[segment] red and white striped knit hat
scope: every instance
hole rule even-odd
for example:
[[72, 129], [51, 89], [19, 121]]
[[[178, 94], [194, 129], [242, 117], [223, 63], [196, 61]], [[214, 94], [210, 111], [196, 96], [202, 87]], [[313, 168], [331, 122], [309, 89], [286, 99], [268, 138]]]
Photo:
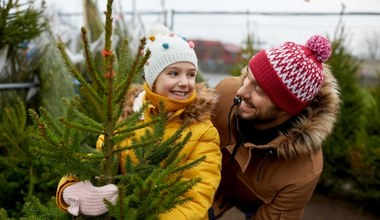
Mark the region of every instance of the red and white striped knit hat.
[[274, 104], [284, 111], [292, 115], [296, 115], [300, 113], [318, 93], [322, 85], [324, 78], [322, 63], [328, 60], [331, 54], [331, 45], [328, 39], [318, 35], [313, 35], [307, 42], [305, 46], [296, 44], [292, 42], [287, 42], [281, 45], [266, 50], [262, 50], [249, 60], [249, 66], [258, 84], [264, 91]]

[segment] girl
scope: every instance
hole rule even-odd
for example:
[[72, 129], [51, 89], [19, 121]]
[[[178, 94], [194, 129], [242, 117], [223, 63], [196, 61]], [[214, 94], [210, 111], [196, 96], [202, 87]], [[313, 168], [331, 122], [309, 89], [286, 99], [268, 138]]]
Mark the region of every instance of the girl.
[[[219, 148], [219, 138], [217, 130], [210, 121], [210, 116], [217, 101], [217, 95], [212, 90], [207, 88], [202, 84], [196, 85], [195, 80], [197, 72], [197, 59], [192, 42], [188, 42], [171, 32], [165, 26], [159, 25], [152, 29], [146, 48], [151, 51], [151, 56], [144, 68], [144, 76], [146, 83], [142, 86], [137, 84], [129, 90], [124, 107], [124, 112], [121, 118], [126, 118], [130, 113], [138, 111], [146, 102], [150, 103], [140, 118], [144, 122], [151, 120], [152, 114], [158, 114], [159, 104], [161, 100], [168, 115], [166, 123], [165, 137], [169, 137], [180, 128], [185, 121], [190, 124], [185, 128], [184, 133], [192, 132], [192, 136], [179, 155], [186, 155], [183, 163], [191, 162], [205, 155], [207, 157], [200, 164], [184, 172], [184, 178], [202, 178], [197, 184], [183, 196], [192, 199], [188, 202], [173, 209], [169, 212], [160, 215], [159, 219], [192, 219], [196, 220], [203, 219], [208, 219], [207, 212], [211, 205], [220, 180], [221, 156]], [[108, 211], [103, 198], [115, 203], [117, 196], [117, 187], [112, 184], [101, 187], [95, 187], [89, 182], [70, 181], [69, 178], [63, 178], [58, 186], [57, 195], [57, 204], [63, 210], [75, 215], [81, 214], [95, 216], [103, 214]], [[121, 172], [125, 173], [124, 167], [126, 156], [132, 153], [128, 151], [123, 151], [121, 159]], [[102, 191], [95, 193], [87, 193], [87, 199], [79, 197], [92, 190]], [[145, 133], [143, 128], [135, 132], [138, 137]], [[100, 137], [96, 147], [101, 147], [104, 138]], [[128, 140], [121, 144], [128, 144]], [[73, 197], [76, 202], [71, 202]]]

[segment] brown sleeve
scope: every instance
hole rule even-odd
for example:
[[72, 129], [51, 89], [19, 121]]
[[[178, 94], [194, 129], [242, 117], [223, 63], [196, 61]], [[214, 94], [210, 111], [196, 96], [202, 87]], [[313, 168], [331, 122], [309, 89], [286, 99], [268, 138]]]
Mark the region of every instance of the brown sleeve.
[[215, 88], [220, 96], [219, 102], [217, 104], [215, 110], [215, 114], [212, 115], [212, 121], [214, 125], [218, 130], [221, 142], [219, 147], [223, 147], [229, 144], [229, 127], [228, 123], [229, 119], [229, 113], [233, 105], [234, 99], [236, 95], [237, 90], [241, 87], [242, 83], [242, 79], [239, 77], [228, 77], [222, 80]]

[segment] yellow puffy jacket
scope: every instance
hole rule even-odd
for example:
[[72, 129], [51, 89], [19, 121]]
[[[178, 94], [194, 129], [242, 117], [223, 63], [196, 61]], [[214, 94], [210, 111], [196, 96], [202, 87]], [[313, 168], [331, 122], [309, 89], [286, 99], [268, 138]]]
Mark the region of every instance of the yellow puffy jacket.
[[[206, 159], [196, 166], [184, 172], [183, 178], [195, 178], [200, 177], [201, 181], [194, 186], [194, 187], [182, 196], [186, 197], [191, 197], [192, 200], [183, 205], [178, 206], [169, 212], [158, 216], [163, 220], [169, 220], [173, 219], [180, 220], [188, 220], [193, 219], [195, 220], [208, 219], [207, 212], [212, 204], [214, 196], [220, 181], [221, 176], [220, 172], [221, 168], [221, 155], [219, 147], [220, 142], [218, 132], [211, 122], [210, 117], [217, 99], [217, 96], [214, 91], [200, 84], [197, 87], [197, 95], [194, 101], [185, 107], [172, 112], [166, 123], [165, 137], [170, 137], [186, 121], [190, 122], [183, 132], [186, 133], [191, 132], [192, 136], [179, 155], [185, 154], [186, 156], [182, 163], [187, 163], [206, 155]], [[141, 86], [135, 85], [126, 96], [126, 101], [124, 105], [124, 112], [122, 117], [127, 117], [135, 108], [143, 105], [146, 100], [145, 92]], [[79, 180], [71, 177], [63, 177], [60, 182], [57, 191], [57, 203], [60, 209], [67, 210], [67, 206], [62, 199], [62, 193], [65, 188]], [[158, 109], [153, 105], [149, 105], [142, 118], [142, 122], [150, 120], [150, 113]], [[132, 159], [136, 159], [130, 151], [123, 151], [120, 166], [122, 173], [125, 173], [124, 165], [126, 156], [132, 156]], [[104, 137], [100, 136], [97, 143], [97, 148], [102, 147]], [[144, 129], [136, 130], [136, 137], [143, 135]], [[128, 139], [121, 146], [128, 145]]]

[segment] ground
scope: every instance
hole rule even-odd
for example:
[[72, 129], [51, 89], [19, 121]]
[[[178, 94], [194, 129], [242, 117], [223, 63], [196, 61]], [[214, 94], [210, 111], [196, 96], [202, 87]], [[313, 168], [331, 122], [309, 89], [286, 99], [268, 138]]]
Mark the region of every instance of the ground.
[[[380, 216], [376, 216], [370, 213], [364, 213], [360, 208], [360, 206], [349, 201], [344, 201], [340, 199], [336, 198], [332, 198], [315, 192], [305, 211], [303, 219], [306, 220], [373, 220], [380, 219]], [[236, 209], [231, 209], [221, 218], [217, 220], [244, 220], [244, 217], [240, 211]]]

